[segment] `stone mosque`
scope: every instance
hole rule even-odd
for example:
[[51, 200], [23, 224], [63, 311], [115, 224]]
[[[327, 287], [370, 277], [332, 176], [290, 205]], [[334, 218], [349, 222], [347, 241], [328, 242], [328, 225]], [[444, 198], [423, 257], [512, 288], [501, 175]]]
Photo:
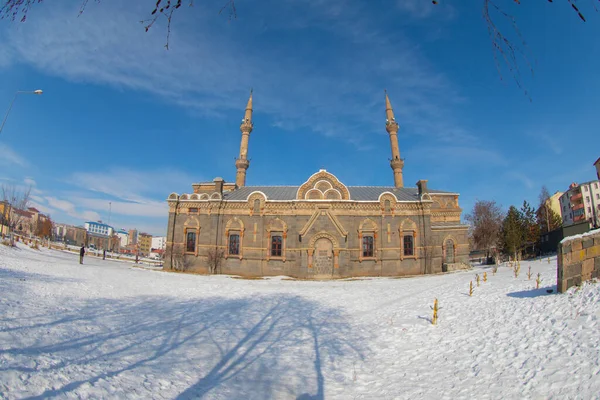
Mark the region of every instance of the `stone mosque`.
[[250, 277], [283, 275], [303, 279], [325, 279], [367, 276], [395, 276], [439, 273], [464, 267], [469, 260], [468, 227], [461, 223], [461, 209], [458, 202], [458, 193], [429, 189], [426, 180], [419, 180], [414, 187], [405, 187], [403, 180], [404, 161], [400, 156], [398, 141], [399, 128], [387, 92], [385, 96], [386, 130], [389, 135], [392, 158], [390, 162], [394, 181], [394, 186], [347, 186], [332, 173], [323, 169], [316, 172], [300, 185], [286, 186], [246, 186], [246, 176], [250, 163], [248, 156], [249, 137], [253, 129], [252, 115], [253, 109], [251, 92], [240, 128], [241, 132], [240, 152], [235, 164], [237, 170], [235, 183], [229, 183], [218, 177], [213, 182], [192, 183], [193, 192], [189, 194], [172, 193], [168, 198], [169, 212], [167, 240], [164, 269], [236, 275]]

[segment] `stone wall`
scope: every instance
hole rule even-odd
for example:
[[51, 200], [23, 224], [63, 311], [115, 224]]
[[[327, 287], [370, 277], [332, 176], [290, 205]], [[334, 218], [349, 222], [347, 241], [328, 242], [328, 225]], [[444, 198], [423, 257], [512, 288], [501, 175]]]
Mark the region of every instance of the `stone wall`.
[[585, 234], [568, 237], [562, 240], [558, 246], [557, 288], [558, 292], [562, 293], [572, 286], [579, 285], [584, 281], [594, 278], [600, 278], [600, 230], [595, 230]]
[[[319, 279], [313, 258], [316, 238], [325, 237], [332, 242], [332, 256], [330, 278], [337, 278], [361, 276], [393, 276], [437, 273], [468, 265], [468, 248], [467, 230], [464, 226], [431, 229], [430, 215], [382, 215], [381, 211], [375, 210], [370, 214], [316, 207], [302, 215], [293, 215], [292, 207], [275, 215], [263, 214], [248, 215], [245, 211], [230, 210], [228, 204], [224, 204], [218, 213], [170, 213], [165, 262], [165, 269], [172, 269], [172, 254], [183, 249], [186, 232], [192, 231], [197, 233], [197, 245], [193, 252], [180, 253], [184, 270], [201, 273], [209, 273], [207, 253], [216, 247], [225, 251], [225, 258], [218, 272], [244, 276], [263, 276], [284, 275], [307, 279]], [[361, 258], [362, 233], [369, 233], [375, 236], [375, 255], [370, 258]], [[280, 232], [284, 237], [282, 257], [270, 257], [270, 232]], [[415, 256], [403, 256], [401, 237], [407, 234], [414, 235]], [[240, 255], [227, 255], [228, 234], [240, 234]], [[450, 249], [443, 246], [449, 239], [455, 245]], [[443, 268], [446, 258], [450, 267]]]

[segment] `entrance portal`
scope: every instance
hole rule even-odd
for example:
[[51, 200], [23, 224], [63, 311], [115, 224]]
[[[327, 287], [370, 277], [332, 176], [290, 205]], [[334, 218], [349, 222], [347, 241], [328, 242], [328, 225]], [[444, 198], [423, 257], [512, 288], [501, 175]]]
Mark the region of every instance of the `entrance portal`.
[[331, 241], [327, 238], [321, 238], [316, 241], [315, 246], [313, 258], [314, 260], [313, 269], [314, 267], [314, 277], [318, 279], [331, 278], [333, 275], [333, 266], [334, 262], [333, 255], [333, 245]]

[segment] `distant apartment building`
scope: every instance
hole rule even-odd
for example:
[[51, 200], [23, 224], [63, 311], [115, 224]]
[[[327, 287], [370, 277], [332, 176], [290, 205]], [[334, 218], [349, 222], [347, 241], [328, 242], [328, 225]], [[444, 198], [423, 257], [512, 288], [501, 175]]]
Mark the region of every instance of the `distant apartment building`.
[[56, 241], [64, 242], [64, 243], [72, 245], [80, 246], [87, 243], [87, 231], [84, 227], [79, 227], [66, 224], [55, 224], [54, 231]]
[[9, 225], [10, 210], [11, 206], [10, 205], [7, 201], [0, 201], [0, 236], [8, 235], [9, 233], [9, 228], [8, 223]]
[[591, 227], [600, 227], [600, 180], [596, 180], [579, 184], [575, 183], [571, 184], [568, 191], [563, 194], [560, 198], [561, 212], [563, 222], [563, 226], [567, 226], [587, 221], [590, 223]]
[[91, 222], [91, 221], [84, 224], [85, 228], [88, 232], [89, 233], [99, 235], [108, 236], [112, 236], [114, 231], [113, 227], [110, 226], [106, 224], [104, 224], [100, 222]]
[[151, 251], [152, 241], [152, 235], [145, 233], [139, 233], [138, 236], [138, 250], [140, 254], [140, 255], [147, 256], [149, 255]]
[[123, 229], [118, 229], [120, 230], [115, 231], [115, 235], [119, 238], [121, 248], [125, 248], [128, 244], [129, 238], [128, 232]]
[[152, 249], [163, 250], [166, 248], [166, 237], [164, 236], [160, 236], [162, 237], [152, 237], [152, 241], [151, 246]]
[[555, 212], [558, 216], [562, 215], [560, 199], [561, 197], [564, 193], [560, 191], [556, 191], [555, 193], [546, 200], [546, 205]]
[[138, 231], [135, 229], [130, 229], [128, 235], [128, 245], [137, 245], [138, 243]]

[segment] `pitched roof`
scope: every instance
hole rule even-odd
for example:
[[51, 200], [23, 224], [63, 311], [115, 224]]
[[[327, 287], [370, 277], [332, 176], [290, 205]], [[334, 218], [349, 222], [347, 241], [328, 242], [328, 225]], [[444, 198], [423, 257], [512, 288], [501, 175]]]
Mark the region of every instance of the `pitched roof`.
[[23, 217], [30, 218], [34, 215], [30, 212], [14, 208], [12, 210], [14, 214], [16, 214]]
[[[266, 196], [268, 200], [291, 201], [296, 199], [297, 192], [300, 186], [245, 186], [223, 194], [223, 198], [227, 201], [246, 201], [249, 195], [254, 192], [262, 192]], [[354, 201], [378, 201], [381, 194], [385, 192], [390, 192], [394, 194], [399, 201], [418, 201], [418, 188], [401, 188], [378, 186], [347, 186], [350, 193], [350, 199]], [[432, 194], [453, 194], [455, 193], [436, 190], [428, 190]]]

